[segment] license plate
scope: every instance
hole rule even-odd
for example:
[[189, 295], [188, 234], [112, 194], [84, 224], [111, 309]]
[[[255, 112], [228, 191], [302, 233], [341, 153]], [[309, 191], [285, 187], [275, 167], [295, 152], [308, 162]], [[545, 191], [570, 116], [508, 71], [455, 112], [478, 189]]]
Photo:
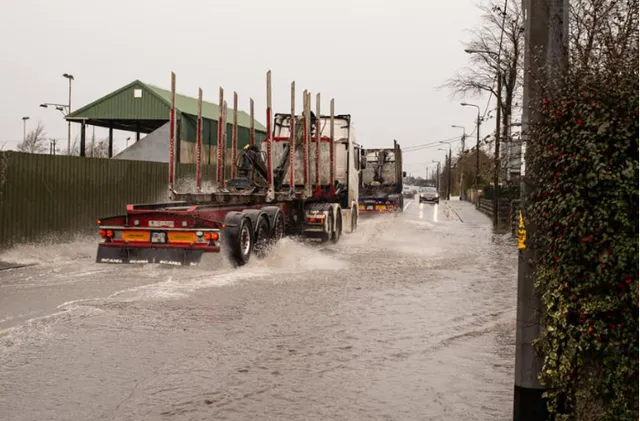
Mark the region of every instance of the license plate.
[[148, 242], [149, 240], [149, 232], [147, 231], [125, 231], [123, 234], [123, 239], [124, 241], [133, 242]]
[[154, 220], [150, 220], [147, 224], [151, 227], [164, 227], [173, 228], [174, 226], [174, 221], [164, 221]]
[[359, 205], [359, 210], [364, 210], [365, 208], [365, 206], [363, 205]]
[[195, 233], [187, 232], [169, 232], [169, 242], [176, 243], [195, 243], [196, 241], [196, 237]]
[[165, 243], [166, 241], [166, 233], [164, 232], [154, 232], [152, 233], [151, 234], [151, 243]]

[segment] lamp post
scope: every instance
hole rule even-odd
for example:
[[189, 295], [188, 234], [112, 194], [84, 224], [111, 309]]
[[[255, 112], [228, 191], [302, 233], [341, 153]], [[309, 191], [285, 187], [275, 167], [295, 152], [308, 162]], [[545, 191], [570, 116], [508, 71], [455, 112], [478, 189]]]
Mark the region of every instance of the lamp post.
[[[68, 109], [67, 114], [71, 114], [71, 108], [72, 86], [72, 80], [74, 80], [74, 76], [68, 73], [64, 73], [62, 76], [68, 79], [68, 106], [67, 104]], [[67, 154], [70, 155], [71, 153], [71, 121], [67, 121], [68, 125]]]
[[25, 116], [23, 118], [22, 116], [23, 124], [23, 142], [27, 141], [26, 140], [26, 124], [27, 120], [31, 117]]
[[496, 77], [497, 81], [496, 98], [496, 123], [495, 146], [495, 150], [494, 187], [494, 207], [493, 218], [494, 226], [498, 226], [499, 217], [498, 213], [499, 207], [499, 193], [500, 159], [500, 138], [501, 102], [502, 80], [502, 70], [500, 66], [500, 55], [494, 52], [486, 50], [481, 50], [465, 49], [464, 51], [469, 54], [479, 53], [480, 54], [486, 54], [496, 56], [498, 71]]
[[452, 128], [460, 128], [463, 130], [463, 134], [461, 140], [461, 159], [459, 160], [460, 166], [459, 164], [460, 172], [460, 179], [459, 183], [460, 189], [460, 200], [465, 200], [466, 196], [464, 191], [463, 188], [463, 181], [462, 160], [464, 158], [465, 146], [466, 134], [466, 130], [464, 126], [455, 125], [451, 125]]
[[477, 115], [476, 126], [476, 133], [477, 137], [476, 148], [476, 165], [475, 182], [474, 189], [477, 191], [479, 187], [479, 180], [480, 166], [479, 162], [480, 130], [481, 121], [480, 112], [480, 108], [478, 105], [463, 102], [459, 105], [464, 106], [476, 107], [478, 111]]
[[451, 142], [444, 141], [440, 141], [439, 143], [444, 144], [448, 144], [449, 148], [448, 152], [449, 152], [448, 172], [447, 177], [447, 200], [450, 200], [451, 192], [451, 179], [452, 157], [452, 149]]
[[437, 164], [436, 171], [436, 188], [439, 194], [440, 192], [440, 169], [441, 163], [440, 161], [432, 160], [432, 163], [436, 163]]

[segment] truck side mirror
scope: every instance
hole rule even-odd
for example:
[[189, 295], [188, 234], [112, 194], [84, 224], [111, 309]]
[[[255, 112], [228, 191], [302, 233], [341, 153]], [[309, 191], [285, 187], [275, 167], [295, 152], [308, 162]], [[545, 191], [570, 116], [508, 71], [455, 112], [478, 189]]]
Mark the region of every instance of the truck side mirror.
[[404, 170], [402, 174], [402, 175], [404, 179], [407, 175], [406, 170], [405, 172]]

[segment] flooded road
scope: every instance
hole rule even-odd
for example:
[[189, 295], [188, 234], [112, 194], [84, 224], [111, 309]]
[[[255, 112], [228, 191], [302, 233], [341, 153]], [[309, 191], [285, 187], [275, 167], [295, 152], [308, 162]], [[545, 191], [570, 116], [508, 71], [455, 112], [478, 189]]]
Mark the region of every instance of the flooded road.
[[267, 258], [233, 271], [216, 255], [195, 269], [95, 265], [95, 242], [90, 241], [42, 250], [24, 247], [0, 255], [0, 259], [40, 263], [30, 267], [0, 271], [0, 420], [49, 420], [510, 420], [512, 404], [517, 255], [514, 240], [492, 233], [490, 221], [469, 204], [455, 200], [437, 205], [410, 203], [402, 216], [381, 216], [360, 221], [358, 233], [342, 236], [339, 245], [317, 247], [283, 240]]

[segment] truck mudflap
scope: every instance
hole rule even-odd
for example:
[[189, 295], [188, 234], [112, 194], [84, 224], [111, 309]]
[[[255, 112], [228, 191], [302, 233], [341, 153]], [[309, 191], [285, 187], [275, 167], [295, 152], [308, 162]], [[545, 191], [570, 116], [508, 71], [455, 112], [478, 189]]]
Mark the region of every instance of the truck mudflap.
[[162, 248], [156, 247], [137, 247], [99, 244], [96, 260], [97, 263], [124, 264], [163, 264], [181, 266], [198, 266], [204, 251], [202, 250], [174, 247], [166, 247]]

